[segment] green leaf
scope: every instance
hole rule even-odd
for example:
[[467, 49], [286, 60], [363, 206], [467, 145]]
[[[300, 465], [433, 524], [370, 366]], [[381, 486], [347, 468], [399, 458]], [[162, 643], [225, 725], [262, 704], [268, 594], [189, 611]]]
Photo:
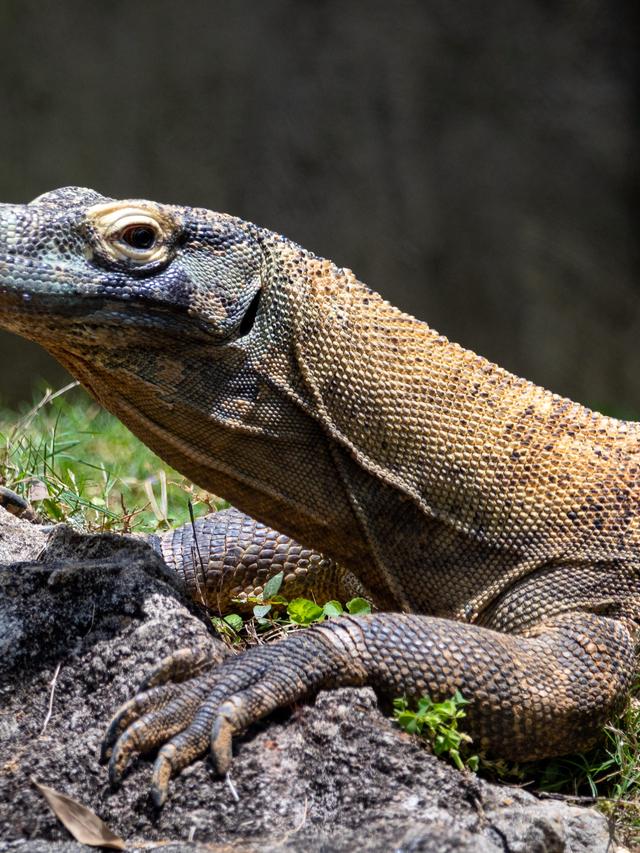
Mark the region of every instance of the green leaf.
[[431, 741], [435, 755], [448, 755], [449, 759], [461, 770], [466, 765], [471, 769], [477, 769], [479, 762], [478, 756], [466, 757], [466, 746], [473, 741], [468, 734], [457, 730], [458, 720], [465, 716], [464, 705], [469, 704], [458, 691], [450, 698], [441, 702], [435, 702], [428, 696], [423, 696], [418, 700], [415, 711], [410, 708], [408, 700], [404, 697], [393, 699], [394, 718], [405, 731], [421, 735]]
[[415, 716], [412, 712], [399, 712], [396, 717], [398, 723], [404, 730], [413, 733], [415, 733], [418, 727], [418, 722]]
[[453, 748], [449, 750], [450, 756], [458, 770], [463, 771], [464, 769], [464, 764], [457, 749]]
[[467, 767], [473, 772], [477, 772], [479, 767], [479, 755], [473, 755], [467, 758], [466, 763]]
[[282, 584], [285, 572], [281, 571], [269, 579], [264, 586], [262, 594], [263, 599], [267, 600], [278, 594]]
[[371, 605], [366, 599], [357, 596], [346, 603], [346, 607], [349, 614], [354, 615], [361, 615], [370, 614], [372, 610]]
[[458, 706], [463, 706], [469, 704], [469, 700], [465, 699], [462, 695], [459, 689], [456, 689], [453, 698], [454, 703]]
[[330, 617], [336, 617], [342, 615], [344, 611], [342, 606], [338, 600], [332, 600], [325, 603], [323, 607], [323, 611], [325, 616]]
[[456, 714], [456, 707], [455, 702], [451, 699], [450, 699], [438, 704], [437, 709], [440, 715], [444, 718], [455, 718]]
[[301, 598], [296, 598], [288, 604], [287, 611], [292, 622], [301, 625], [308, 625], [324, 618], [323, 609], [309, 599]]
[[253, 615], [258, 619], [264, 618], [268, 614], [271, 609], [271, 604], [262, 604], [260, 605], [255, 605], [253, 609]]
[[422, 696], [418, 702], [417, 709], [417, 715], [424, 716], [433, 706], [433, 702], [430, 696]]
[[406, 715], [404, 718], [399, 720], [401, 725], [408, 733], [415, 734], [419, 733], [420, 729], [419, 723], [417, 719], [413, 716]]
[[224, 620], [234, 631], [238, 632], [242, 630], [244, 623], [242, 617], [238, 614], [232, 613], [225, 616]]

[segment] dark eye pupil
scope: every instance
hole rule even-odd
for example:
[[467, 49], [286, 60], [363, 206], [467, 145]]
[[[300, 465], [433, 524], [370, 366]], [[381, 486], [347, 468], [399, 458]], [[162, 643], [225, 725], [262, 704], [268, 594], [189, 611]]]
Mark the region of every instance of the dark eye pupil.
[[122, 239], [130, 246], [137, 249], [144, 250], [151, 248], [155, 242], [156, 236], [154, 229], [148, 226], [141, 225], [139, 226], [132, 226], [126, 229], [122, 234]]

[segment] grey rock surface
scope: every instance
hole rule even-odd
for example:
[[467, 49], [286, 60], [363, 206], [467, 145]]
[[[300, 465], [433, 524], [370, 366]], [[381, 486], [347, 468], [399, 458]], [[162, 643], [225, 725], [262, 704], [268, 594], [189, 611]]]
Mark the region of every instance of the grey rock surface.
[[[114, 536], [84, 536], [60, 527], [49, 537], [0, 511], [0, 644], [0, 851], [69, 853], [87, 849], [70, 838], [29, 781], [33, 777], [94, 809], [129, 845], [128, 850], [157, 841], [164, 851], [390, 851], [606, 851], [611, 843], [606, 819], [594, 810], [540, 800], [521, 790], [497, 786], [458, 771], [431, 755], [420, 741], [399, 731], [381, 712], [370, 689], [344, 689], [320, 694], [315, 702], [274, 716], [239, 739], [230, 778], [217, 779], [207, 761], [197, 762], [173, 782], [170, 801], [157, 813], [146, 796], [151, 764], [146, 757], [134, 763], [122, 788], [112, 792], [97, 758], [102, 734], [112, 712], [129, 697], [155, 661], [179, 647], [210, 639], [205, 617], [183, 600], [154, 554], [142, 542]], [[22, 562], [15, 562], [22, 541]]]

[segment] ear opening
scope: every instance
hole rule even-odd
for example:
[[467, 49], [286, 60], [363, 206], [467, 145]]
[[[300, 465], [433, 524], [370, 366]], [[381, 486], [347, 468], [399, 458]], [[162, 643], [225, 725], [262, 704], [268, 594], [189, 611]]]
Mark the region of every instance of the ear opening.
[[239, 337], [244, 337], [252, 330], [260, 303], [262, 293], [261, 289], [258, 289], [247, 309], [239, 327]]

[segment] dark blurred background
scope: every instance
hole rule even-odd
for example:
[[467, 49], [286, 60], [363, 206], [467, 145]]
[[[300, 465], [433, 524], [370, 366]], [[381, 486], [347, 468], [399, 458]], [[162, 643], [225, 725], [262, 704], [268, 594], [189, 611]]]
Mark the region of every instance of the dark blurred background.
[[[633, 4], [601, 0], [565, 2], [518, 0], [333, 1], [289, 0], [51, 2], [0, 0], [0, 200], [22, 202], [62, 184], [87, 185], [114, 197], [144, 197], [221, 209], [278, 230], [354, 271], [365, 282], [450, 337], [522, 375], [593, 406], [630, 414], [640, 413], [640, 286], [634, 242], [638, 191], [638, 133], [634, 100], [637, 48]], [[60, 384], [65, 374], [37, 348], [5, 334], [0, 336], [0, 403], [31, 396], [35, 376]]]

